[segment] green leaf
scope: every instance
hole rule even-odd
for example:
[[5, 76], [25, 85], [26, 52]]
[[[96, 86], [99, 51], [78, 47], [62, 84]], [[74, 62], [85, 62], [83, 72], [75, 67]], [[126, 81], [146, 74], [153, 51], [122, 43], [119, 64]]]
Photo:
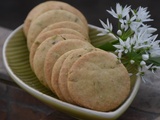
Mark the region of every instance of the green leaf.
[[116, 49], [113, 45], [112, 43], [108, 42], [106, 42], [106, 43], [100, 46], [97, 47], [106, 51], [115, 51]]
[[150, 63], [152, 63], [158, 66], [160, 66], [160, 57], [155, 57], [151, 58], [147, 61]]

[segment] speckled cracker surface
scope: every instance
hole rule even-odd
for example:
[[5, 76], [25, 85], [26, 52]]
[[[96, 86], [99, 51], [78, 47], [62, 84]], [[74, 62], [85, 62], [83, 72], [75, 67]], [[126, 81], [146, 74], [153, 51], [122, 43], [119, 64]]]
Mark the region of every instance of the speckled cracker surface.
[[26, 18], [24, 22], [24, 26], [23, 29], [26, 36], [27, 36], [28, 32], [29, 29], [31, 24], [37, 17], [46, 12], [50, 10], [65, 10], [70, 12], [74, 14], [75, 15], [76, 15], [82, 20], [85, 25], [87, 25], [88, 24], [86, 19], [85, 17], [79, 10], [72, 6], [64, 2], [58, 1], [47, 1], [45, 2], [44, 2], [34, 7], [29, 13]]
[[75, 23], [82, 25], [80, 26], [84, 26], [85, 29], [87, 29], [83, 22], [75, 15], [67, 11], [63, 10], [52, 10], [48, 11], [42, 14], [33, 21], [30, 26], [27, 37], [27, 44], [29, 51], [32, 44], [40, 32], [46, 27], [54, 23], [62, 21], [70, 21], [77, 22]]
[[44, 29], [43, 28], [42, 33], [47, 31], [59, 28], [67, 28], [75, 30], [84, 36], [85, 36], [86, 39], [89, 39], [88, 33], [89, 31], [88, 30], [83, 28], [83, 27], [76, 23], [71, 21], [61, 21], [63, 22], [58, 22], [50, 25]]
[[67, 84], [68, 72], [71, 67], [76, 60], [81, 57], [85, 54], [94, 50], [98, 50], [95, 48], [78, 48], [80, 49], [76, 49], [71, 53], [70, 53], [64, 61], [60, 70], [59, 76], [58, 83], [59, 88], [65, 100], [70, 103], [75, 103], [71, 98], [69, 93], [68, 91]]
[[66, 101], [61, 92], [59, 88], [58, 81], [59, 77], [59, 73], [61, 68], [64, 61], [67, 57], [67, 56], [71, 54], [74, 50], [71, 50], [67, 52], [60, 56], [55, 63], [53, 67], [52, 72], [51, 80], [46, 82], [48, 83], [48, 84], [51, 90], [55, 92], [56, 94], [61, 100]]
[[68, 76], [68, 87], [69, 93], [72, 98], [78, 105], [91, 109], [101, 111], [110, 111], [115, 109], [122, 104], [127, 97], [130, 91], [130, 80], [129, 75], [125, 67], [120, 63], [119, 62], [115, 56], [109, 53], [100, 51], [95, 51], [86, 54], [80, 58], [74, 63], [69, 71]]
[[60, 56], [69, 51], [74, 49], [83, 48], [93, 47], [90, 43], [80, 40], [64, 40], [66, 41], [61, 41], [59, 42], [51, 48], [50, 49], [47, 54], [45, 60], [44, 68], [45, 78], [48, 81], [52, 80], [51, 79], [52, 69], [55, 63]]
[[46, 54], [49, 49], [50, 48], [58, 42], [64, 40], [62, 37], [54, 36], [55, 37], [51, 37], [46, 40], [40, 44], [40, 45], [37, 49], [35, 53], [35, 55], [33, 59], [33, 70], [35, 73], [40, 82], [45, 86], [48, 87], [46, 80], [44, 78], [44, 62]]
[[50, 37], [54, 37], [56, 35], [62, 37], [64, 40], [69, 39], [79, 39], [84, 40], [82, 37], [84, 36], [79, 35], [75, 30], [69, 29], [58, 28], [53, 30], [52, 30], [44, 32], [45, 33], [40, 33], [36, 39], [33, 43], [30, 49], [30, 62], [32, 70], [33, 68], [33, 63], [32, 65], [33, 61], [33, 58], [36, 50], [39, 45], [48, 38]]

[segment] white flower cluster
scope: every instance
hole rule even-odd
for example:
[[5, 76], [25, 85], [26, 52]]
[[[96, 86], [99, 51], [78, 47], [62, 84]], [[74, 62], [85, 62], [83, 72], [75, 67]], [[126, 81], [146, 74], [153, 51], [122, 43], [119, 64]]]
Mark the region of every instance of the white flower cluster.
[[156, 40], [156, 39], [158, 35], [153, 35], [153, 33], [158, 30], [144, 23], [146, 22], [153, 21], [153, 19], [150, 19], [150, 15], [146, 8], [140, 7], [136, 10], [131, 10], [131, 6], [127, 6], [123, 7], [118, 3], [116, 5], [116, 11], [114, 11], [111, 7], [111, 10], [107, 10], [107, 12], [111, 14], [114, 18], [117, 18], [119, 23], [119, 27], [116, 34], [113, 33], [113, 27], [111, 23], [110, 23], [108, 19], [106, 25], [103, 21], [99, 20], [104, 28], [102, 32], [103, 33], [97, 34], [100, 35], [104, 35], [110, 33], [114, 34], [117, 38], [117, 43], [113, 45], [116, 49], [115, 53], [116, 52], [118, 56], [118, 59], [122, 61], [123, 57], [127, 57], [129, 63], [132, 64], [136, 64], [139, 68], [139, 73], [136, 74], [139, 75], [144, 75], [145, 71], [146, 70], [150, 70], [153, 72], [157, 69], [159, 69], [160, 67], [150, 61], [154, 58], [160, 57], [160, 40]]

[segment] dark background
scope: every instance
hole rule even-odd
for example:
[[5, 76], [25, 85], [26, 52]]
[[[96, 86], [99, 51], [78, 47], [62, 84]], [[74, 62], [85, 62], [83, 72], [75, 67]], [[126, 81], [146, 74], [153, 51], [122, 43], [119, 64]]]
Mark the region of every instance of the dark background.
[[[118, 2], [124, 6], [125, 5], [130, 5], [133, 7], [132, 8], [136, 9], [138, 6], [147, 7], [151, 14], [151, 18], [155, 20], [153, 21], [155, 22], [147, 23], [158, 29], [157, 33], [159, 34], [160, 32], [160, 1], [158, 0], [60, 0], [68, 3], [72, 5], [78, 9], [84, 14], [87, 19], [89, 24], [91, 24], [102, 27], [99, 21], [99, 19], [101, 19], [106, 22], [106, 18], [109, 18], [111, 23], [116, 23], [114, 18], [113, 18], [106, 12], [106, 8], [110, 10], [110, 6], [111, 7], [115, 8], [116, 3]], [[24, 23], [23, 22], [28, 13], [33, 7], [42, 2], [47, 1], [45, 0], [1, 0], [0, 5], [0, 26], [12, 29], [14, 29], [20, 25]]]

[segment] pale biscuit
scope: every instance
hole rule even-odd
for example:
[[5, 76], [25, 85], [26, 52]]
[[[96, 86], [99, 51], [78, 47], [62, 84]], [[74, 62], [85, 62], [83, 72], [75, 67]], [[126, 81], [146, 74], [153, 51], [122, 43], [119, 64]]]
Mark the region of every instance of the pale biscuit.
[[[59, 73], [62, 65], [67, 56], [73, 52], [75, 51], [73, 50], [71, 50], [67, 52], [60, 56], [55, 63], [52, 70], [52, 74], [51, 81], [47, 81], [48, 83], [49, 88], [56, 93], [56, 94], [59, 98], [60, 99], [64, 101], [66, 101], [61, 92], [59, 88], [58, 83]], [[52, 81], [52, 86], [51, 84]]]
[[49, 29], [43, 32], [43, 31], [39, 33], [39, 36], [38, 34], [37, 38], [43, 34], [50, 32], [54, 31], [52, 32], [55, 34], [63, 34], [61, 33], [65, 34], [65, 33], [77, 35], [78, 36], [82, 38], [80, 39], [83, 39], [87, 41], [88, 41], [89, 38], [85, 36], [79, 32], [71, 28], [66, 28], [68, 27], [64, 28], [61, 28]]
[[50, 48], [58, 42], [64, 40], [63, 38], [58, 36], [53, 36], [55, 37], [51, 37], [46, 40], [40, 44], [40, 45], [37, 49], [34, 56], [33, 60], [33, 64], [34, 72], [39, 80], [44, 86], [48, 87], [47, 83], [44, 78], [44, 62], [46, 54], [49, 49]]
[[81, 20], [75, 15], [67, 11], [63, 10], [51, 10], [42, 14], [33, 21], [30, 26], [27, 37], [27, 45], [29, 50], [31, 46], [34, 41], [40, 32], [46, 27], [54, 23], [62, 21], [72, 21], [76, 23], [82, 25], [80, 26], [84, 26], [84, 29], [87, 29], [88, 26], [85, 26]]
[[[60, 91], [64, 98], [67, 102], [75, 104], [76, 103], [72, 100], [68, 91], [67, 84], [68, 72], [74, 62], [79, 58], [85, 54], [94, 50], [98, 50], [95, 48], [78, 48], [80, 49], [75, 49], [73, 52], [68, 55], [61, 66], [61, 68], [59, 74], [58, 83], [57, 81], [53, 81], [53, 85], [58, 86]], [[52, 79], [54, 79], [53, 76]], [[54, 70], [53, 71], [54, 73]]]
[[128, 73], [126, 69], [123, 65], [123, 64], [119, 62], [115, 56], [109, 53], [100, 51], [94, 51], [86, 54], [81, 57], [73, 64], [68, 73], [68, 81], [67, 79], [68, 85], [68, 90], [71, 97], [78, 105], [94, 110], [101, 111], [110, 111], [115, 109], [121, 105], [125, 100], [128, 96], [130, 91], [130, 78]]
[[73, 40], [73, 39], [71, 40], [67, 39], [69, 40], [61, 41], [59, 42], [52, 47], [51, 47], [46, 56], [45, 61], [44, 68], [45, 78], [47, 81], [51, 81], [51, 79], [52, 69], [55, 63], [60, 56], [69, 51], [74, 49], [83, 48], [93, 47], [90, 43], [82, 41], [83, 40]]
[[59, 28], [61, 29], [56, 29], [49, 31], [39, 34], [39, 35], [33, 43], [30, 49], [30, 55], [29, 57], [30, 61], [30, 65], [33, 70], [33, 66], [32, 62], [33, 64], [33, 59], [35, 52], [37, 48], [42, 42], [48, 38], [53, 36], [54, 37], [56, 35], [62, 37], [64, 40], [69, 39], [79, 39], [83, 40], [82, 36], [80, 35], [75, 31], [71, 29], [72, 30], [65, 29]]
[[88, 31], [78, 24], [74, 22], [68, 21], [61, 21], [63, 22], [58, 22], [50, 25], [48, 26], [44, 29], [43, 29], [41, 33], [51, 30], [59, 28], [67, 28], [72, 29], [77, 31], [83, 35], [84, 35], [86, 39], [88, 39], [89, 42], [89, 38], [88, 33], [89, 35]]
[[28, 32], [29, 29], [31, 24], [37, 17], [46, 12], [50, 10], [65, 10], [70, 12], [74, 14], [75, 15], [76, 15], [82, 20], [85, 25], [87, 25], [88, 24], [86, 19], [85, 17], [79, 10], [72, 6], [66, 3], [58, 1], [47, 1], [45, 2], [44, 2], [34, 7], [29, 13], [26, 18], [24, 22], [24, 26], [23, 29], [26, 36], [27, 36]]

